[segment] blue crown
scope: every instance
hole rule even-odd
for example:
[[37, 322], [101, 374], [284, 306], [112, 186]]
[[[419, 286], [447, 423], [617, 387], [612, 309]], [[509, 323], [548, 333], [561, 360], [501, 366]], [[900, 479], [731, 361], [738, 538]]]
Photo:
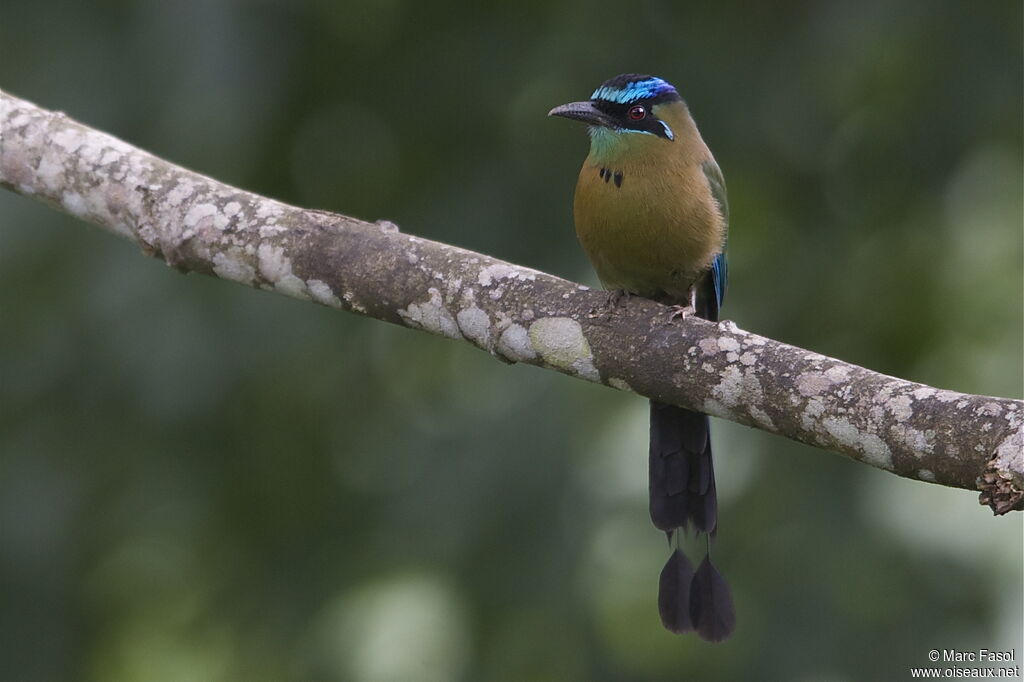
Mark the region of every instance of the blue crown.
[[623, 74], [607, 81], [597, 88], [591, 96], [591, 100], [602, 100], [619, 104], [628, 104], [639, 101], [656, 98], [665, 100], [679, 98], [678, 93], [672, 85], [660, 78], [637, 74]]

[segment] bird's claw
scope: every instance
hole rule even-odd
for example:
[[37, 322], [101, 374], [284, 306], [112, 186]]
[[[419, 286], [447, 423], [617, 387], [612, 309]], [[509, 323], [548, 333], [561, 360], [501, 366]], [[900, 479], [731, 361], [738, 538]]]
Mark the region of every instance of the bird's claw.
[[696, 314], [695, 307], [691, 304], [686, 305], [673, 305], [669, 306], [671, 312], [669, 313], [668, 321], [671, 322], [677, 319], [684, 320], [690, 316]]
[[631, 294], [623, 289], [608, 290], [608, 297], [606, 303], [601, 307], [592, 309], [589, 316], [592, 318], [600, 316], [606, 321], [610, 320], [616, 308], [628, 301]]

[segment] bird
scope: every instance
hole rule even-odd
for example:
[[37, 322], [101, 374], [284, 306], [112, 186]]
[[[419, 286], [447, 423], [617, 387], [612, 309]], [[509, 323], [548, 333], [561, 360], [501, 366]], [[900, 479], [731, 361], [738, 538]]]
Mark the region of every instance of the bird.
[[[576, 184], [573, 207], [576, 234], [614, 308], [622, 296], [636, 295], [674, 306], [670, 319], [691, 315], [717, 322], [726, 291], [727, 273], [726, 247], [729, 213], [724, 177], [677, 89], [660, 77], [628, 72], [603, 82], [588, 100], [559, 105], [547, 114], [586, 123], [591, 145]], [[667, 535], [671, 553], [659, 577], [658, 605], [661, 622], [672, 633], [696, 632], [704, 641], [719, 642], [732, 635], [736, 620], [731, 590], [710, 558], [711, 540], [717, 531], [717, 503], [708, 415], [650, 400], [649, 509], [653, 525]], [[688, 529], [704, 540], [705, 556], [695, 571], [681, 542]]]

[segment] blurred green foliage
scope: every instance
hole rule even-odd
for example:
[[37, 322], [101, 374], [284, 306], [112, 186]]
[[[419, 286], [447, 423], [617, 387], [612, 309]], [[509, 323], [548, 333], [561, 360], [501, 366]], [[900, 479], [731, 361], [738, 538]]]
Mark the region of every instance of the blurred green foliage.
[[[169, 269], [116, 239], [24, 198], [3, 193], [0, 213], [0, 678], [24, 680], [837, 680], [904, 679], [932, 648], [1008, 648], [1021, 641], [1021, 514], [994, 520], [973, 494], [898, 479], [825, 453], [727, 423], [715, 423], [722, 508], [716, 562], [735, 587], [739, 625], [734, 639], [717, 647], [662, 632], [655, 608], [656, 581], [667, 548], [646, 517], [645, 401], [536, 369], [504, 366], [467, 346]], [[204, 174], [293, 203], [395, 221], [405, 230], [594, 284], [571, 227], [571, 194], [587, 142], [579, 128], [544, 118], [550, 106], [586, 96], [604, 79], [624, 71], [655, 72], [679, 86], [727, 177], [732, 205], [731, 288], [724, 314], [748, 329], [902, 377], [956, 390], [1019, 397], [1022, 393], [1021, 4], [1010, 1], [865, 0], [694, 3], [521, 0], [515, 3], [166, 0], [6, 0], [0, 10], [0, 88], [67, 114]]]

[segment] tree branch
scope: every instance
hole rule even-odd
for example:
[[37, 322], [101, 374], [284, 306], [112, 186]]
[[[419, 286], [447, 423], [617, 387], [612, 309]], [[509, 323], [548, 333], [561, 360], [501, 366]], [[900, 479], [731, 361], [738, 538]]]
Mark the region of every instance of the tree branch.
[[0, 91], [0, 184], [136, 242], [143, 251], [184, 272], [198, 272], [468, 342], [507, 362], [528, 363], [703, 412], [827, 449], [909, 478], [982, 491], [981, 501], [998, 513], [1021, 508], [1024, 497], [1024, 401], [964, 394], [898, 379], [741, 330], [729, 320], [716, 324], [693, 318], [671, 322], [667, 308], [635, 296], [610, 315], [603, 314], [608, 295], [550, 275], [448, 245], [406, 235], [389, 222], [368, 223], [344, 216], [297, 208], [225, 185], [165, 161], [114, 138]]

